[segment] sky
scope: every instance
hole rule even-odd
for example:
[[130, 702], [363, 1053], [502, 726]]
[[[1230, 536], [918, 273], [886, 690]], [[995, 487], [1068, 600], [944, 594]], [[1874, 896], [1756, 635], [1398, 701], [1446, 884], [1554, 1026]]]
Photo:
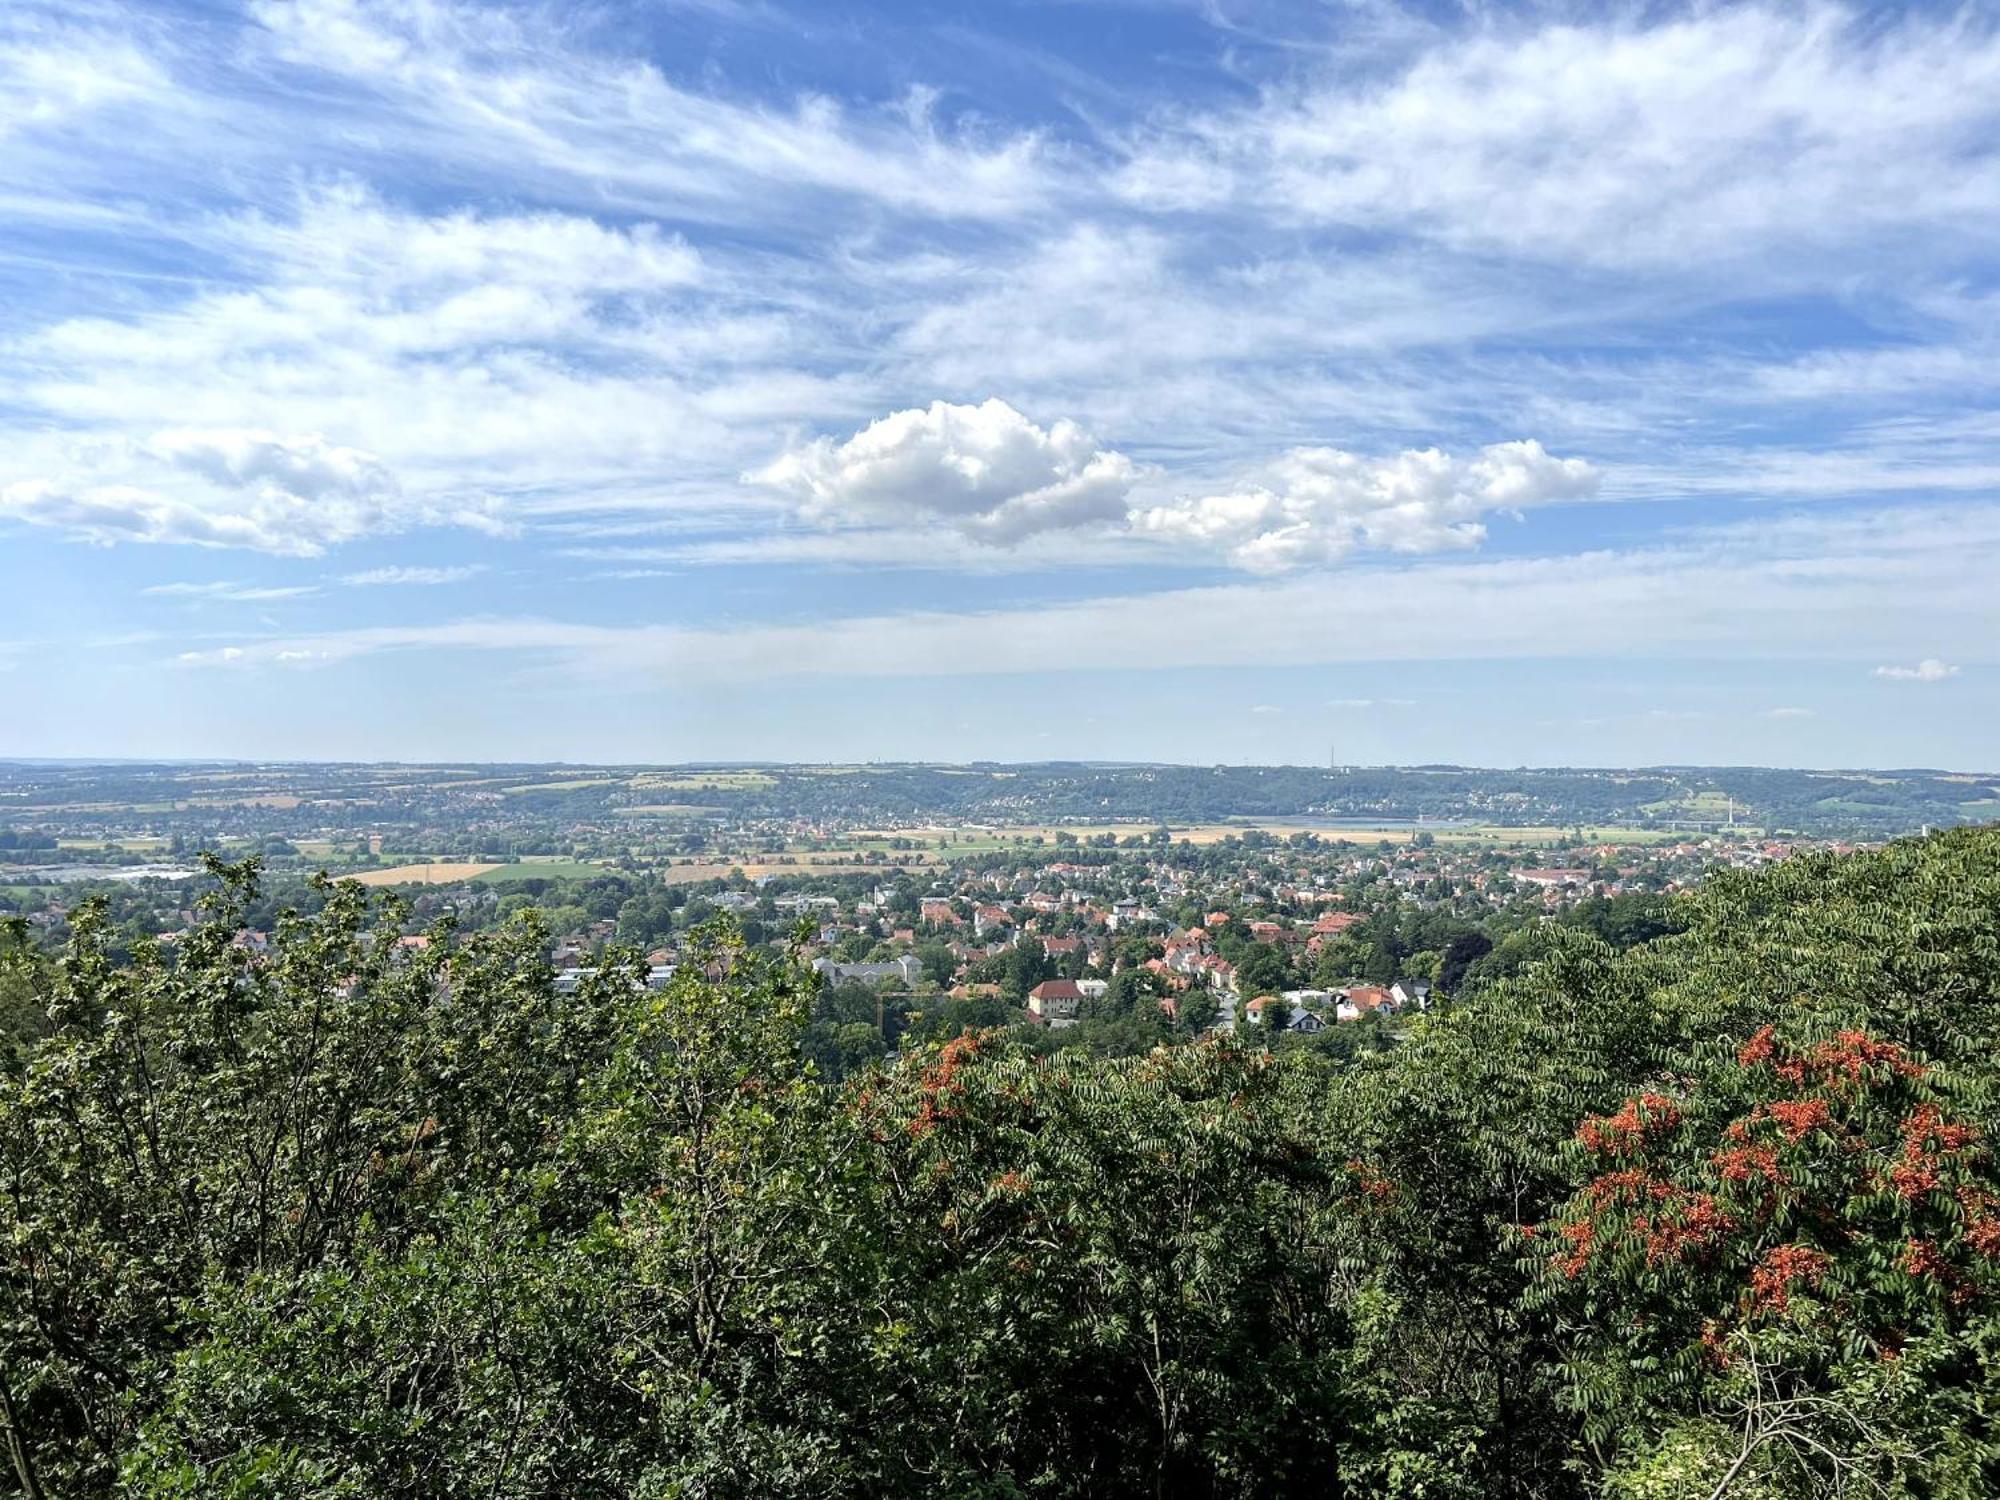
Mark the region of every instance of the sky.
[[0, 8], [0, 756], [642, 761], [1134, 759], [1195, 762], [2000, 767], [2000, 11], [1925, 5], [1395, 5], [1383, 0], [641, 0], [529, 5], [453, 0], [10, 0]]

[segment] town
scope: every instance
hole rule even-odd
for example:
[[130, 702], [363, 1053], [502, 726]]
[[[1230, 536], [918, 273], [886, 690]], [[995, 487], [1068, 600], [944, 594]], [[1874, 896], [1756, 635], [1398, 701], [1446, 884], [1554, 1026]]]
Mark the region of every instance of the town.
[[[1862, 846], [1868, 839], [1769, 831], [1778, 816], [1737, 791], [1620, 773], [1300, 773], [1321, 801], [1270, 816], [1108, 820], [1070, 810], [1174, 779], [1157, 770], [981, 772], [996, 794], [950, 805], [923, 804], [906, 771], [708, 768], [607, 772], [559, 768], [98, 768], [8, 767], [0, 842], [0, 907], [54, 946], [80, 901], [102, 901], [122, 938], [171, 946], [196, 922], [202, 849], [232, 861], [255, 855], [267, 896], [241, 941], [261, 946], [282, 909], [314, 907], [319, 872], [398, 894], [407, 944], [420, 945], [437, 922], [476, 932], [534, 915], [559, 989], [570, 990], [622, 953], [641, 956], [645, 983], [664, 986], [686, 961], [691, 937], [723, 919], [752, 946], [792, 952], [822, 977], [811, 1040], [821, 1071], [837, 1078], [919, 1043], [1003, 1027], [1037, 1050], [1076, 1045], [1114, 1056], [1229, 1031], [1350, 1055], [1390, 1047], [1420, 1017], [1516, 970], [1543, 924], [1573, 925], [1621, 948], [1664, 932], [1666, 897], [1716, 874]], [[1918, 784], [1904, 818], [1976, 813], [1992, 790], [1973, 777]], [[1200, 773], [1222, 803], [1253, 803], [1274, 772]], [[1883, 833], [1882, 808], [1849, 804], [1848, 821], [1865, 834]], [[1852, 789], [1793, 772], [1824, 801], [1852, 797]], [[1448, 778], [1460, 802], [1440, 810], [1434, 783]], [[845, 817], [823, 803], [829, 784], [849, 801]]]

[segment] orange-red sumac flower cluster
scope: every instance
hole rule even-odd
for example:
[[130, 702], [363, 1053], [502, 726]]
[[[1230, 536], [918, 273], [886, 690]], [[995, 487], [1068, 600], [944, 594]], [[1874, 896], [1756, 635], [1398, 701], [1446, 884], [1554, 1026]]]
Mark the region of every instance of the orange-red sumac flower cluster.
[[957, 1112], [949, 1102], [964, 1093], [964, 1085], [956, 1080], [963, 1063], [978, 1054], [981, 1045], [979, 1036], [968, 1034], [954, 1039], [941, 1048], [937, 1061], [923, 1072], [920, 1081], [918, 1110], [907, 1127], [912, 1138], [920, 1138], [931, 1132], [940, 1121], [955, 1117]]
[[1810, 1246], [1790, 1244], [1776, 1247], [1769, 1251], [1751, 1271], [1751, 1296], [1753, 1308], [1781, 1314], [1788, 1308], [1790, 1295], [1795, 1288], [1809, 1289], [1816, 1286], [1832, 1262], [1826, 1253]]
[[1777, 1164], [1776, 1148], [1768, 1145], [1743, 1145], [1724, 1149], [1715, 1153], [1711, 1159], [1724, 1181], [1743, 1183], [1760, 1177], [1774, 1184], [1782, 1184], [1785, 1180]]
[[1850, 1029], [1838, 1031], [1833, 1039], [1819, 1043], [1806, 1053], [1782, 1055], [1775, 1037], [1775, 1027], [1767, 1024], [1754, 1033], [1737, 1053], [1738, 1064], [1747, 1069], [1770, 1063], [1781, 1078], [1798, 1086], [1835, 1080], [1859, 1081], [1868, 1067], [1883, 1066], [1909, 1078], [1923, 1076], [1924, 1068], [1908, 1058], [1897, 1044], [1872, 1038], [1862, 1031]]
[[1983, 1258], [2000, 1260], [2000, 1217], [1994, 1210], [2000, 1206], [1993, 1194], [1981, 1188], [1966, 1185], [1957, 1188], [1955, 1196], [1963, 1214], [1963, 1238], [1967, 1246]]
[[1906, 1200], [1914, 1201], [1935, 1190], [1940, 1182], [1939, 1165], [1936, 1159], [1920, 1150], [1906, 1145], [1904, 1155], [1891, 1170], [1890, 1176], [1895, 1192]]
[[1361, 1193], [1373, 1203], [1384, 1204], [1394, 1200], [1397, 1195], [1397, 1188], [1395, 1183], [1357, 1158], [1348, 1160], [1345, 1164], [1346, 1170], [1354, 1175]]
[[1596, 1227], [1592, 1221], [1585, 1219], [1562, 1226], [1559, 1232], [1570, 1248], [1567, 1252], [1557, 1255], [1552, 1263], [1566, 1278], [1575, 1279], [1587, 1266], [1595, 1247]]
[[1912, 1238], [1907, 1241], [1901, 1266], [1908, 1274], [1922, 1278], [1941, 1281], [1950, 1279], [1952, 1272], [1944, 1253], [1932, 1240]]
[[1775, 1026], [1768, 1024], [1760, 1028], [1738, 1052], [1738, 1063], [1746, 1069], [1768, 1062], [1775, 1052]]
[[1948, 1152], [1964, 1149], [1976, 1136], [1976, 1131], [1969, 1125], [1948, 1123], [1937, 1105], [1926, 1103], [1919, 1106], [1902, 1122], [1901, 1131], [1907, 1144], [1922, 1146], [1934, 1145], [1938, 1150]]
[[1813, 1131], [1831, 1125], [1831, 1114], [1827, 1102], [1819, 1097], [1792, 1101], [1776, 1101], [1766, 1107], [1767, 1114], [1777, 1122], [1789, 1141], [1797, 1143]]
[[1678, 1260], [1714, 1249], [1736, 1226], [1734, 1218], [1720, 1208], [1711, 1195], [1703, 1193], [1685, 1197], [1656, 1217], [1640, 1217], [1634, 1221], [1634, 1230], [1645, 1238], [1647, 1264], [1653, 1265], [1664, 1259]]
[[1647, 1138], [1669, 1132], [1679, 1124], [1681, 1116], [1676, 1104], [1664, 1095], [1649, 1092], [1627, 1100], [1616, 1113], [1608, 1116], [1588, 1116], [1578, 1128], [1577, 1138], [1587, 1149], [1600, 1154], [1615, 1154], [1639, 1147]]
[[1660, 1201], [1671, 1197], [1675, 1191], [1671, 1184], [1651, 1177], [1643, 1171], [1634, 1168], [1602, 1174], [1588, 1184], [1586, 1190], [1593, 1209], [1624, 1205], [1634, 1205], [1647, 1200]]
[[1872, 1066], [1885, 1066], [1906, 1077], [1921, 1077], [1926, 1070], [1906, 1058], [1901, 1047], [1894, 1043], [1875, 1040], [1860, 1030], [1841, 1030], [1832, 1040], [1819, 1043], [1807, 1054], [1790, 1058], [1777, 1064], [1776, 1072], [1794, 1085], [1843, 1079], [1850, 1082], [1859, 1081], [1866, 1069]]
[[1947, 1122], [1936, 1104], [1925, 1103], [1917, 1107], [1901, 1124], [1903, 1147], [1900, 1159], [1889, 1173], [1897, 1194], [1912, 1202], [1937, 1189], [1940, 1184], [1944, 1156], [1963, 1150], [1976, 1137], [1972, 1126]]
[[1009, 1170], [994, 1178], [990, 1186], [993, 1191], [1010, 1196], [1021, 1196], [1029, 1191], [1029, 1182], [1019, 1171]]

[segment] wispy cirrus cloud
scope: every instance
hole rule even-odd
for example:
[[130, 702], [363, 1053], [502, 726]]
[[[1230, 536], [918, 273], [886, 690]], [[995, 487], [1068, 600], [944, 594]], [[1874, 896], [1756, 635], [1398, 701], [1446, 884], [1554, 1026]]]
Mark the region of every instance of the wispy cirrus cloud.
[[[1469, 36], [1448, 34], [1376, 78], [1306, 76], [1275, 85], [1244, 109], [1179, 114], [1138, 135], [1115, 180], [1131, 202], [1151, 208], [1220, 212], [1246, 205], [1295, 220], [1399, 231], [1417, 238], [1545, 260], [1621, 267], [1753, 256], [1792, 246], [1813, 254], [1898, 233], [1989, 229], [2000, 212], [2000, 31], [1972, 13], [1903, 12], [1883, 27], [1878, 12], [1824, 5], [1796, 9], [1749, 5], [1676, 14], [1611, 11], [1571, 24], [1497, 15]], [[1754, 161], [1762, 190], [1750, 190], [1743, 168]], [[1949, 175], [1935, 177], [1923, 163], [1950, 163]]]
[[535, 11], [427, 0], [256, 0], [251, 6], [277, 59], [352, 85], [384, 116], [436, 151], [485, 167], [532, 168], [596, 195], [611, 192], [640, 202], [695, 204], [716, 215], [763, 217], [771, 189], [863, 198], [897, 210], [977, 219], [1017, 214], [1047, 201], [1047, 170], [1036, 134], [1009, 131], [984, 140], [975, 125], [940, 121], [932, 94], [919, 87], [865, 111], [810, 92], [781, 103], [683, 87], [653, 63], [620, 50], [615, 33], [591, 45], [583, 29]]
[[[1349, 662], [1519, 658], [1604, 659], [1732, 654], [1748, 638], [1773, 657], [1848, 660], [1891, 652], [1957, 621], [2000, 640], [2000, 603], [1987, 584], [1982, 558], [2000, 534], [2000, 508], [1938, 519], [1887, 566], [1862, 529], [1836, 527], [1773, 549], [1761, 527], [1723, 527], [1692, 543], [1558, 558], [1451, 561], [1351, 569], [1339, 591], [1315, 577], [1103, 596], [1027, 609], [930, 610], [723, 629], [672, 625], [608, 626], [542, 619], [480, 619], [242, 642], [227, 659], [209, 650], [183, 658], [191, 665], [265, 666], [287, 659], [333, 661], [403, 651], [471, 651], [543, 659], [603, 675], [669, 674], [676, 681], [741, 681], [802, 675], [872, 678], [923, 676], [948, 661], [953, 671], [998, 674], [1159, 668], [1161, 640], [1173, 639], [1176, 669], [1256, 661], [1271, 667]], [[1375, 594], [1423, 597], [1423, 611], [1355, 610], [1350, 600]]]
[[350, 587], [381, 587], [442, 586], [470, 580], [488, 570], [483, 564], [432, 566], [393, 565], [341, 575], [338, 581]]
[[313, 585], [255, 585], [230, 581], [178, 582], [149, 586], [141, 590], [143, 595], [213, 602], [272, 602], [315, 595], [319, 590]]

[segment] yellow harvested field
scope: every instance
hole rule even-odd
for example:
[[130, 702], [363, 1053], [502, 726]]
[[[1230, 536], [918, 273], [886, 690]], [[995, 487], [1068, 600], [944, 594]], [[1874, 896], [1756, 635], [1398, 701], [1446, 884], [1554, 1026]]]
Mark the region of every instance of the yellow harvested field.
[[472, 879], [499, 868], [499, 864], [474, 862], [448, 862], [442, 863], [413, 864], [341, 876], [368, 886], [390, 886], [406, 884], [434, 884], [453, 883]]

